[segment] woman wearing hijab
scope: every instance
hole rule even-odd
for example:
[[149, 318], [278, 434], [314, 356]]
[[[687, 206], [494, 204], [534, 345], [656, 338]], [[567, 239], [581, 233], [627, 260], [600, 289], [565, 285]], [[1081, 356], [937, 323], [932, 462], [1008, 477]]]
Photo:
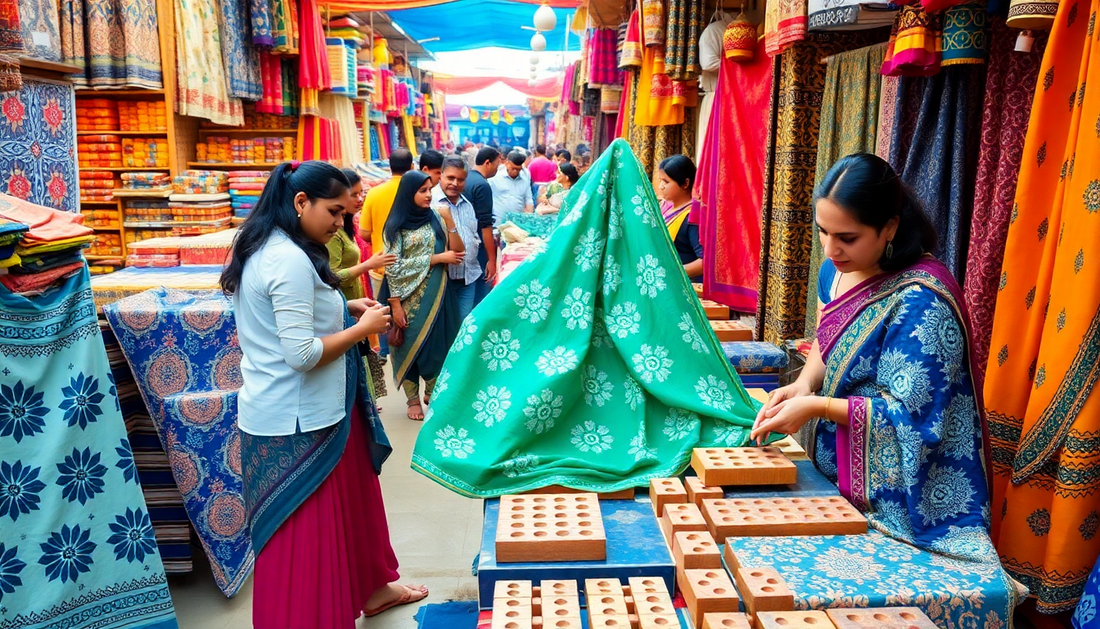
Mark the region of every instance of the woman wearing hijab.
[[[427, 403], [448, 351], [456, 336], [459, 324], [453, 296], [448, 294], [446, 264], [461, 264], [465, 254], [465, 248], [449, 209], [443, 206], [436, 210], [431, 209], [432, 187], [430, 177], [421, 171], [410, 171], [402, 176], [394, 203], [383, 230], [383, 239], [387, 251], [396, 255], [396, 260], [388, 269], [382, 296], [391, 306], [394, 324], [404, 339], [397, 345], [391, 344], [395, 382], [406, 394], [409, 419], [424, 420], [423, 404]], [[425, 383], [425, 402], [421, 402], [419, 383], [422, 378]]]

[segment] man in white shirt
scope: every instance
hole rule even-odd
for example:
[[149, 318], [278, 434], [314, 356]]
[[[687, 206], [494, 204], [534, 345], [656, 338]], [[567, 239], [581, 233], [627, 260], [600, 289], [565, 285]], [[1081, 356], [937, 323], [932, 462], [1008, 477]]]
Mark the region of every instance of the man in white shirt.
[[493, 211], [495, 224], [499, 226], [502, 216], [509, 212], [524, 212], [531, 213], [533, 209], [532, 187], [529, 176], [523, 167], [526, 158], [521, 152], [511, 152], [504, 164], [506, 172], [493, 177], [489, 182], [493, 190]]
[[448, 157], [444, 161], [441, 179], [439, 185], [433, 189], [433, 207], [444, 205], [449, 207], [459, 235], [465, 246], [466, 254], [461, 265], [449, 265], [448, 270], [450, 281], [449, 289], [455, 293], [460, 320], [464, 320], [473, 309], [476, 293], [476, 285], [483, 272], [478, 257], [481, 240], [478, 233], [478, 222], [474, 207], [464, 195], [467, 173], [465, 161], [458, 157]]

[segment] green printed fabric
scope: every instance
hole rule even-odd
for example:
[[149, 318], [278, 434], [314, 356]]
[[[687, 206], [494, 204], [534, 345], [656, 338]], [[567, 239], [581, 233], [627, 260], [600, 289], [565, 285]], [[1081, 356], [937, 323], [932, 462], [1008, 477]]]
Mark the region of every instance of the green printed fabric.
[[687, 467], [693, 447], [745, 445], [757, 409], [725, 357], [675, 252], [650, 184], [626, 141], [617, 140], [569, 192], [546, 250], [528, 259], [495, 288], [464, 322], [439, 377], [411, 462], [416, 470], [459, 493], [486, 498], [555, 484], [593, 491], [612, 491], [646, 484], [650, 478], [674, 475]]

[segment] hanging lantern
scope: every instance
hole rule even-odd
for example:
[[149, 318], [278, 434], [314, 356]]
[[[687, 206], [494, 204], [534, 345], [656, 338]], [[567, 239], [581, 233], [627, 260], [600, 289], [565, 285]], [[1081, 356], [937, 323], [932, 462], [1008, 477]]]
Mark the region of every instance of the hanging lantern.
[[501, 116], [499, 111], [495, 110], [490, 113], [490, 122], [494, 125], [498, 125], [501, 120]]
[[515, 118], [511, 113], [504, 109], [503, 114], [503, 119], [506, 124], [511, 125], [515, 122]]
[[542, 31], [552, 31], [556, 28], [557, 17], [553, 9], [545, 2], [534, 14], [534, 25], [537, 30]]
[[540, 57], [537, 53], [533, 53], [530, 57], [529, 59], [529, 63], [533, 66], [538, 65], [540, 61]]
[[533, 51], [540, 52], [545, 50], [547, 45], [546, 39], [540, 32], [536, 32], [531, 39], [531, 47]]
[[757, 43], [757, 28], [742, 15], [729, 24], [723, 33], [723, 45], [725, 57], [736, 62], [747, 62], [753, 59]]
[[460, 117], [464, 119], [469, 118], [470, 116], [471, 111], [468, 106], [463, 106], [460, 111]]

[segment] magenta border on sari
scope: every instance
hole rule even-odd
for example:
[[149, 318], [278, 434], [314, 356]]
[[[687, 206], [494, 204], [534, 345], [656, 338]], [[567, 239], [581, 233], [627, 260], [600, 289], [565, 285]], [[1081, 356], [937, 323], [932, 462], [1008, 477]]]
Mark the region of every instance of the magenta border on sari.
[[858, 509], [866, 512], [869, 508], [866, 493], [866, 462], [864, 458], [867, 451], [868, 403], [864, 397], [849, 397], [848, 401], [849, 407], [849, 425], [838, 424], [836, 445], [837, 453], [838, 487], [842, 495], [846, 498]]

